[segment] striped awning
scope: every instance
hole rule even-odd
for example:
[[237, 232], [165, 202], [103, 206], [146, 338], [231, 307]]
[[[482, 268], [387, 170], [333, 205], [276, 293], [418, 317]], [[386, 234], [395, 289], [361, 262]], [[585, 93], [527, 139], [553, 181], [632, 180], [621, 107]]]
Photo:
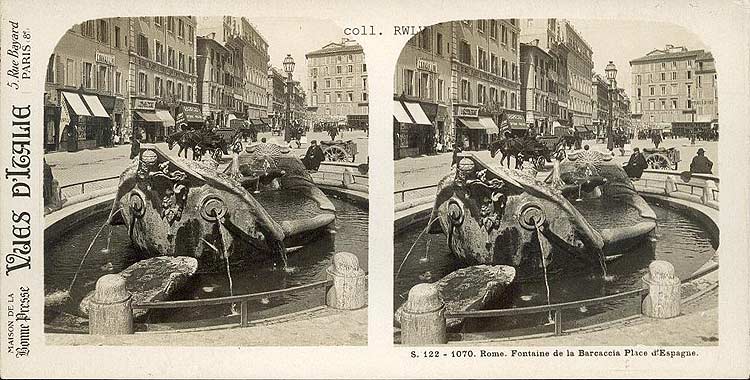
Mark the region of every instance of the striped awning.
[[86, 95], [82, 95], [82, 96], [91, 111], [92, 116], [105, 118], [109, 119], [110, 118], [107, 112], [96, 95]]
[[86, 106], [81, 98], [78, 94], [67, 92], [61, 92], [65, 100], [70, 106], [70, 107], [75, 114], [79, 116], [93, 116], [89, 112]]
[[393, 101], [393, 105], [394, 109], [393, 114], [394, 119], [399, 123], [412, 124], [413, 122], [404, 108], [400, 101]]

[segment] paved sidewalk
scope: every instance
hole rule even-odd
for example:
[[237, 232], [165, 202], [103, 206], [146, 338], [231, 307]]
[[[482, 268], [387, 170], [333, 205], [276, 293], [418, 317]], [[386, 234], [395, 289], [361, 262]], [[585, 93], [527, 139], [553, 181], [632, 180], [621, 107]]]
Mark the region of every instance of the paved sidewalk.
[[285, 322], [241, 328], [187, 332], [160, 332], [113, 336], [99, 336], [80, 334], [46, 334], [46, 341], [48, 345], [145, 346], [313, 346], [326, 346], [331, 345], [342, 346], [367, 345], [368, 322], [367, 308], [352, 311], [342, 311], [326, 309], [310, 314], [306, 314]]

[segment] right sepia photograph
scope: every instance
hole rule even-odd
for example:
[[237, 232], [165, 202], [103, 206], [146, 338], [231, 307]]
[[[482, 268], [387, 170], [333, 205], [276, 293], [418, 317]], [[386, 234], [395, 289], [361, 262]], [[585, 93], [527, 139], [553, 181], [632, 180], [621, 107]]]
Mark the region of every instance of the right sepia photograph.
[[[395, 67], [393, 94], [393, 153], [395, 162], [393, 302], [394, 343], [414, 346], [450, 343], [545, 346], [561, 345], [620, 346], [626, 345], [693, 346], [718, 345], [719, 175], [718, 148], [719, 127], [717, 73], [711, 50], [690, 30], [674, 24], [640, 21], [548, 18], [544, 19], [494, 19], [449, 21], [425, 27], [404, 45]], [[663, 349], [656, 356], [686, 355], [683, 351]]]

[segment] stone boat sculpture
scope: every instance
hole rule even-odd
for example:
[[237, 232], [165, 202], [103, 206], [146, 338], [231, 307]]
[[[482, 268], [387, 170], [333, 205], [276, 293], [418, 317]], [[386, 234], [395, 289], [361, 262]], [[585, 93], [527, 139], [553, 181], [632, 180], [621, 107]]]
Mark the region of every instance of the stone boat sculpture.
[[[429, 233], [445, 233], [451, 252], [466, 265], [488, 264], [493, 265], [508, 265], [515, 268], [518, 280], [540, 276], [543, 270], [559, 271], [565, 268], [597, 265], [604, 267], [607, 256], [620, 255], [622, 243], [647, 235], [655, 226], [655, 215], [635, 190], [621, 168], [607, 163], [571, 162], [562, 168], [557, 168], [546, 182], [542, 182], [526, 172], [504, 168], [496, 163], [488, 163], [472, 154], [463, 154], [451, 172], [439, 182], [430, 221]], [[597, 228], [572, 204], [568, 197], [578, 198], [578, 191], [592, 198], [598, 196], [601, 202], [616, 202], [634, 207], [639, 220], [626, 226], [614, 228]], [[577, 173], [582, 165], [589, 170], [588, 176], [567, 174]]]
[[[297, 164], [304, 169], [300, 161], [265, 154], [267, 168], [263, 173], [255, 172], [259, 185], [252, 192], [243, 187], [242, 176], [219, 173], [213, 165], [170, 157], [154, 145], [143, 145], [139, 155], [121, 175], [119, 187], [114, 203], [110, 223], [127, 225], [131, 242], [147, 257], [160, 256], [193, 256], [202, 264], [228, 259], [233, 256], [265, 258], [270, 254], [286, 263], [286, 247], [316, 236], [316, 231], [331, 224], [335, 219], [335, 210], [332, 204], [314, 184], [307, 173], [299, 172]], [[263, 184], [280, 183], [281, 187], [271, 188]], [[296, 199], [298, 203], [290, 203], [287, 199]], [[235, 156], [234, 169], [238, 165]]]

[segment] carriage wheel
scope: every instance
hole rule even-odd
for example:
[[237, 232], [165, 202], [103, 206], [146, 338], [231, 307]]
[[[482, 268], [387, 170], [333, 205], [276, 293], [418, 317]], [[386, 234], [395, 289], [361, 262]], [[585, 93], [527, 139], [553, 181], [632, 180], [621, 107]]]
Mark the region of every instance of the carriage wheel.
[[327, 161], [332, 161], [336, 162], [345, 161], [348, 159], [348, 155], [346, 151], [341, 148], [337, 146], [331, 146], [326, 148], [324, 152]]
[[217, 162], [219, 162], [223, 156], [223, 152], [222, 152], [221, 148], [216, 148], [212, 153], [212, 158]]
[[671, 165], [668, 159], [664, 156], [660, 154], [651, 154], [646, 160], [649, 168], [654, 169], [668, 169]]
[[546, 160], [545, 157], [540, 155], [533, 159], [533, 162], [536, 169], [540, 171], [545, 169]]

